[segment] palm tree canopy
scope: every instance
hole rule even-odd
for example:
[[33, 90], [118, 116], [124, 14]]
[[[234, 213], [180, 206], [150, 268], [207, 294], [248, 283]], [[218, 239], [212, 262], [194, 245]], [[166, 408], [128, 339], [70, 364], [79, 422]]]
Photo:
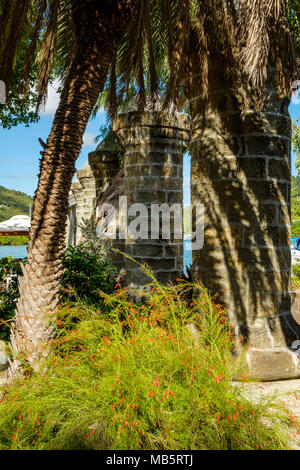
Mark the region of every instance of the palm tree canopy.
[[[88, 43], [90, 47], [98, 41], [102, 41], [101, 47], [110, 48], [117, 47], [110, 39], [111, 22], [118, 26], [120, 8], [131, 8], [132, 0], [117, 1], [111, 0], [87, 0], [80, 2], [73, 0], [0, 0], [0, 80], [4, 81], [8, 91], [12, 85], [15, 64], [25, 52], [23, 71], [18, 83], [19, 88], [26, 96], [29, 91], [32, 75], [36, 78], [37, 104], [37, 109], [47, 96], [47, 88], [49, 80], [53, 75], [57, 75], [63, 80], [72, 63], [73, 59], [80, 48], [85, 48]], [[94, 25], [98, 28], [99, 36], [92, 34], [95, 30]]]
[[110, 78], [97, 106], [103, 105], [110, 109], [110, 114], [114, 115], [117, 109], [121, 109], [127, 106], [137, 94], [136, 106], [142, 110], [150, 101], [154, 106], [157, 99], [163, 93], [166, 106], [177, 101], [182, 82], [188, 83], [196, 69], [199, 76], [199, 92], [205, 99], [208, 93], [209, 77], [219, 62], [224, 66], [223, 74], [226, 80], [238, 89], [243, 89], [245, 98], [243, 106], [247, 106], [247, 95], [255, 96], [257, 106], [262, 105], [262, 94], [266, 79], [269, 64], [276, 67], [278, 87], [281, 96], [291, 92], [293, 82], [297, 77], [296, 51], [300, 55], [299, 5], [295, 0], [172, 0], [141, 0], [138, 4], [133, 18], [118, 50], [117, 56], [111, 68]]
[[[146, 106], [147, 89], [153, 103], [157, 98], [157, 92], [163, 92], [167, 103], [176, 101], [180, 82], [189, 79], [196, 60], [199, 67], [203, 97], [207, 96], [209, 70], [219, 56], [227, 65], [224, 71], [230, 81], [248, 87], [249, 81], [261, 95], [267, 74], [267, 67], [271, 55], [278, 72], [278, 86], [281, 94], [288, 93], [296, 76], [296, 64], [292, 36], [296, 51], [299, 52], [299, 4], [293, 0], [139, 0], [126, 33], [118, 49], [107, 41], [105, 47], [113, 47], [115, 52], [110, 75], [110, 84], [106, 92], [113, 115], [121, 102], [125, 93], [132, 95], [137, 92], [140, 109]], [[10, 88], [15, 64], [25, 48], [24, 69], [20, 80], [23, 92], [27, 95], [32, 74], [36, 70], [38, 108], [46, 97], [49, 78], [53, 72], [63, 78], [71, 64], [77, 47], [85, 47], [85, 43], [98, 40], [89, 34], [86, 26], [98, 22], [101, 15], [102, 39], [106, 34], [109, 39], [109, 26], [118, 13], [118, 2], [90, 0], [75, 2], [71, 0], [0, 0], [0, 78]], [[90, 3], [89, 9], [79, 7], [83, 3]]]
[[299, 1], [295, 0], [287, 0], [287, 16], [289, 23], [290, 27], [296, 54], [297, 59], [299, 65], [300, 57], [300, 5]]

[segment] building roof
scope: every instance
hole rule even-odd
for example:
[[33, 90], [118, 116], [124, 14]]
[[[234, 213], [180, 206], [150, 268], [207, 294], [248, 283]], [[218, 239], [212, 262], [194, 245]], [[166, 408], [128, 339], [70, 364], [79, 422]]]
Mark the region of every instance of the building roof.
[[28, 216], [24, 215], [16, 215], [18, 216], [14, 216], [8, 220], [1, 223], [0, 224], [0, 235], [7, 234], [28, 234], [30, 227], [30, 219]]

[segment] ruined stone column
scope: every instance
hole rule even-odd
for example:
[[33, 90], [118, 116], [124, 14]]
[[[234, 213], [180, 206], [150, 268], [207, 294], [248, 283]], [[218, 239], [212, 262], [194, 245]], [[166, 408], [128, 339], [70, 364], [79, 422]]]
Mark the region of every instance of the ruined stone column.
[[108, 188], [114, 178], [120, 170], [120, 164], [118, 160], [111, 149], [107, 147], [103, 141], [97, 147], [96, 151], [92, 152], [88, 155], [89, 160], [83, 168], [77, 171], [76, 175], [77, 179], [71, 186], [71, 190], [77, 202], [76, 207], [77, 230], [76, 241], [78, 243], [81, 237], [81, 231], [78, 226], [83, 223], [83, 219], [89, 219], [92, 215], [97, 202], [103, 195]]
[[221, 293], [221, 302], [225, 305], [236, 328], [237, 335], [241, 335], [250, 345], [248, 356], [251, 373], [258, 378], [269, 380], [288, 378], [300, 376], [299, 356], [293, 353], [293, 342], [300, 338], [300, 328], [291, 316], [290, 276], [291, 259], [290, 246], [291, 241], [290, 222], [291, 151], [291, 124], [288, 110], [289, 98], [280, 99], [275, 85], [274, 72], [270, 73], [267, 85], [265, 105], [262, 112], [252, 111], [247, 113], [243, 122], [240, 115], [238, 99], [229, 88], [225, 89], [221, 73], [215, 71], [209, 82], [209, 102], [204, 102], [198, 95], [199, 77], [194, 76], [190, 97], [192, 120], [191, 150], [192, 158], [191, 184], [192, 188], [192, 203], [203, 203], [205, 207], [205, 232], [203, 249], [193, 253], [193, 271], [197, 279], [203, 282], [213, 292]]
[[101, 142], [96, 149], [96, 151], [89, 153], [88, 157], [89, 161], [89, 164], [94, 176], [97, 199], [98, 201], [100, 199], [111, 184], [113, 180], [120, 170], [120, 162], [116, 156], [112, 149], [106, 146], [105, 142]]
[[[123, 183], [121, 175], [121, 167], [120, 160], [113, 150], [105, 144], [105, 140], [98, 145], [97, 149], [89, 154], [89, 163], [92, 170], [95, 181], [96, 195], [96, 205], [98, 206], [106, 202], [112, 204], [116, 205], [116, 212], [118, 209], [118, 203], [114, 199], [119, 197], [114, 195], [117, 193], [122, 192], [123, 187]], [[125, 263], [124, 256], [114, 251], [114, 249], [119, 249], [123, 254], [125, 251], [125, 241], [117, 238], [113, 240], [102, 240], [101, 242], [103, 247], [110, 250], [109, 253], [109, 261], [116, 266], [120, 277], [122, 280], [125, 276]], [[116, 228], [118, 232], [118, 226]]]
[[66, 236], [66, 242], [67, 246], [72, 246], [76, 245], [77, 237], [76, 232], [77, 234], [77, 218], [76, 214], [77, 206], [77, 201], [72, 190], [70, 190], [69, 195], [69, 206], [67, 223]]
[[[171, 239], [162, 239], [162, 220], [159, 225], [158, 232], [159, 239], [151, 239], [151, 204], [161, 205], [165, 203], [169, 206], [178, 203], [182, 211], [183, 193], [183, 155], [189, 140], [190, 118], [185, 114], [177, 114], [173, 116], [161, 117], [158, 113], [146, 112], [132, 112], [120, 115], [114, 120], [113, 127], [125, 152], [125, 190], [129, 212], [128, 225], [137, 217], [129, 211], [132, 204], [142, 204], [148, 210], [135, 213], [147, 226], [146, 231], [140, 234], [140, 238], [134, 240], [129, 227], [126, 240], [126, 252], [141, 263], [147, 263], [153, 270], [158, 280], [164, 283], [176, 280], [183, 270], [183, 238], [175, 239], [174, 227], [171, 223]], [[128, 288], [139, 288], [148, 283], [149, 279], [142, 273], [137, 265], [127, 260], [126, 265]], [[174, 218], [178, 228], [182, 221], [178, 221]]]
[[90, 165], [87, 162], [83, 169], [77, 171], [76, 175], [77, 179], [71, 186], [71, 190], [75, 197], [77, 202], [76, 211], [77, 228], [76, 233], [76, 243], [80, 242], [81, 236], [81, 231], [79, 226], [83, 223], [83, 219], [89, 219], [93, 212], [95, 206], [96, 200], [96, 190], [95, 179]]

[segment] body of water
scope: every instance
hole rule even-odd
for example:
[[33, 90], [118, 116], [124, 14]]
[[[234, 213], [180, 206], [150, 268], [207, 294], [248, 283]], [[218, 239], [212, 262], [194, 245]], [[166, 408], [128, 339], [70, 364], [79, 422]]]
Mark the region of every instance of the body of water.
[[292, 246], [293, 248], [297, 248], [297, 244], [299, 247], [300, 241], [300, 237], [292, 237]]
[[[27, 253], [27, 246], [0, 246], [0, 259], [5, 257], [22, 258], [26, 257]], [[189, 240], [184, 240], [184, 268], [185, 270], [185, 266], [189, 266], [192, 264], [192, 260], [191, 241]]]
[[7, 245], [9, 246], [0, 246], [0, 259], [5, 257], [22, 258], [26, 257], [27, 255], [27, 246], [11, 246]]
[[187, 239], [185, 239], [184, 242], [184, 271], [186, 271], [186, 266], [190, 267], [192, 263], [192, 253], [191, 240]]
[[[4, 257], [6, 257], [10, 256], [14, 258], [22, 258], [26, 257], [27, 253], [27, 246], [0, 246], [0, 259]], [[190, 266], [192, 263], [192, 258], [191, 241], [187, 239], [185, 240], [184, 241], [184, 266]], [[292, 237], [292, 246], [296, 248], [297, 242], [299, 239], [300, 241], [300, 237]]]

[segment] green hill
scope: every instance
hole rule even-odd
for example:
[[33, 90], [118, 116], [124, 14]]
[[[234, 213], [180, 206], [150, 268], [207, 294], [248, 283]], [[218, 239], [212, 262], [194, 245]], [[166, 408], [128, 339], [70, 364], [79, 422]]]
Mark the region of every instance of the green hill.
[[0, 207], [0, 222], [8, 219], [15, 215], [30, 215], [30, 206], [32, 202], [32, 198], [26, 194], [18, 191], [10, 190], [0, 185], [0, 206], [7, 206], [5, 207]]

